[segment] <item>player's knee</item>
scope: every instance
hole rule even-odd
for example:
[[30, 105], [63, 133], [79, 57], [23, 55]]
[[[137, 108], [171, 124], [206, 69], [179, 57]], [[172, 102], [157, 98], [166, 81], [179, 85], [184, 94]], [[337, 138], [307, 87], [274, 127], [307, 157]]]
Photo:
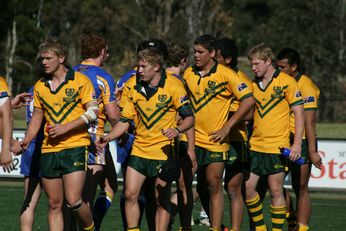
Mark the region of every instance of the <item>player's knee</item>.
[[138, 200], [138, 196], [136, 194], [129, 190], [126, 190], [124, 194], [125, 196], [125, 200], [128, 201], [136, 201]]
[[282, 187], [271, 187], [270, 191], [271, 195], [272, 198], [276, 198], [283, 197], [283, 192]]
[[68, 207], [74, 211], [78, 211], [82, 206], [82, 202], [83, 204], [81, 197], [77, 202], [73, 203], [67, 203], [67, 207]]

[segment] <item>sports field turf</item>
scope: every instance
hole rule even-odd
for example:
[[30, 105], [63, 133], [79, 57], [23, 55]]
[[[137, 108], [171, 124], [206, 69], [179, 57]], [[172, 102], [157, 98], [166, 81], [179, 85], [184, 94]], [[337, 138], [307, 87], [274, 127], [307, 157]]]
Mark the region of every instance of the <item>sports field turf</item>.
[[[317, 231], [341, 231], [346, 230], [346, 218], [345, 214], [346, 208], [346, 192], [337, 193], [325, 192], [322, 193], [312, 192], [312, 201], [313, 211], [310, 226], [310, 230]], [[17, 182], [0, 180], [0, 231], [15, 231], [19, 230], [19, 212], [22, 204], [23, 192], [22, 184], [16, 180]], [[107, 231], [118, 231], [122, 230], [122, 227], [119, 208], [119, 192], [117, 195], [110, 210], [106, 216], [102, 225], [102, 230]], [[47, 205], [46, 196], [42, 195], [36, 211], [34, 230], [48, 230], [47, 221]], [[269, 208], [269, 198], [267, 197], [264, 204], [265, 221], [268, 225], [270, 223]], [[229, 213], [228, 208], [229, 204], [227, 198], [225, 198], [225, 212], [224, 223], [229, 226]], [[194, 211], [194, 218], [197, 219], [199, 215], [200, 202], [197, 202]], [[193, 230], [209, 230], [207, 226], [201, 226], [197, 224], [193, 226]], [[247, 217], [245, 214], [242, 230], [247, 231], [248, 229], [248, 224]], [[172, 230], [178, 230], [178, 219], [177, 217]], [[145, 221], [142, 222], [142, 230], [147, 230]]]

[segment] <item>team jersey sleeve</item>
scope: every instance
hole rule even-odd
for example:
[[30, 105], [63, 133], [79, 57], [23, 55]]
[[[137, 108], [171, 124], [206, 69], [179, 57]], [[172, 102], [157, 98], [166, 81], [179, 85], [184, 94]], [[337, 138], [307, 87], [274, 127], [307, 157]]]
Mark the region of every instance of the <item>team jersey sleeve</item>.
[[313, 84], [311, 80], [309, 81], [305, 81], [307, 82], [303, 84], [300, 89], [301, 89], [303, 99], [304, 103], [304, 110], [317, 110], [318, 106], [318, 100], [320, 92], [318, 88]]
[[121, 98], [119, 103], [119, 107], [123, 109], [128, 99], [130, 90], [133, 88], [131, 80], [130, 80], [126, 82], [125, 83], [122, 90], [121, 94]]
[[233, 75], [229, 77], [229, 86], [231, 90], [238, 100], [241, 101], [244, 99], [249, 97], [252, 96], [252, 89], [249, 84], [248, 84], [244, 81], [236, 74]]
[[136, 115], [136, 112], [135, 107], [133, 101], [133, 97], [131, 97], [131, 91], [128, 91], [128, 96], [126, 100], [125, 102], [124, 100], [124, 105], [123, 109], [121, 113], [121, 116], [120, 121], [125, 122], [131, 123], [134, 119]]
[[11, 91], [10, 93], [9, 87], [6, 81], [3, 77], [0, 77], [0, 99], [8, 97], [12, 96], [11, 95]]
[[34, 85], [33, 94], [34, 107], [38, 108], [42, 108], [42, 106], [38, 91], [39, 86], [40, 88], [39, 82], [38, 82]]
[[101, 91], [102, 100], [105, 105], [116, 101], [115, 96], [115, 83], [112, 77], [108, 76], [110, 77], [103, 78], [99, 76], [98, 75], [98, 80]]
[[288, 82], [287, 89], [286, 87], [285, 93], [285, 97], [291, 108], [292, 107], [298, 105], [303, 104], [303, 101], [301, 92], [298, 87], [298, 83], [292, 78], [287, 78]]

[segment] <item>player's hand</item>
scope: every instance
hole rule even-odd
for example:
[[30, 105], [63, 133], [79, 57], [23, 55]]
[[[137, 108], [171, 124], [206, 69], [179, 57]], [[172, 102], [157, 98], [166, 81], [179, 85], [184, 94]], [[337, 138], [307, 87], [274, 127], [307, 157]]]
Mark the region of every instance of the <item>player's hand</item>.
[[25, 138], [20, 142], [20, 144], [22, 151], [23, 152], [27, 150], [29, 145], [31, 141], [32, 140], [27, 139], [27, 137], [23, 137]]
[[291, 161], [295, 161], [296, 160], [300, 157], [301, 157], [301, 145], [293, 144], [290, 148], [291, 151], [290, 152], [289, 158]]
[[322, 159], [320, 155], [319, 156], [318, 152], [312, 152], [310, 153], [309, 154], [310, 160], [315, 167], [319, 169], [321, 169], [322, 165]]
[[13, 168], [12, 155], [9, 151], [6, 151], [2, 150], [0, 154], [0, 164], [3, 168], [3, 171], [6, 172], [10, 173], [11, 172]]
[[47, 126], [46, 124], [46, 130], [48, 133], [49, 137], [54, 138], [58, 137], [59, 136], [63, 135], [68, 132], [67, 131], [67, 130], [65, 126], [60, 124], [56, 124], [52, 125], [48, 124]]
[[178, 135], [180, 134], [178, 130], [174, 128], [169, 128], [167, 129], [162, 129], [162, 134], [168, 138], [168, 139], [172, 139], [180, 136]]
[[13, 140], [11, 143], [11, 149], [10, 147], [11, 152], [15, 155], [19, 155], [23, 153], [23, 150], [21, 144], [18, 140]]
[[222, 129], [209, 133], [210, 139], [208, 140], [215, 142], [220, 142], [224, 140], [227, 136], [229, 133], [230, 129], [229, 129], [225, 127], [220, 128]]
[[15, 96], [11, 101], [11, 107], [14, 109], [20, 108], [20, 107], [28, 105], [33, 98], [31, 94], [29, 93], [24, 92]]
[[96, 139], [95, 142], [96, 147], [98, 152], [103, 152], [103, 151], [106, 146], [110, 141], [110, 139], [107, 135], [105, 136], [100, 136], [99, 139]]

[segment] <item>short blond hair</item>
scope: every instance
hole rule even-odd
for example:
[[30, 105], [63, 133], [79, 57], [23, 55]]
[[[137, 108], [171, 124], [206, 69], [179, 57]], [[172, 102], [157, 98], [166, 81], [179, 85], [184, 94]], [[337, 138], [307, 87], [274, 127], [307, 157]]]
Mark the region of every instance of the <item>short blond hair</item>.
[[67, 50], [63, 44], [58, 39], [54, 38], [49, 38], [39, 45], [39, 54], [43, 53], [41, 52], [51, 51], [53, 52], [59, 57], [63, 56], [65, 59], [64, 63], [66, 66], [68, 54]]
[[272, 50], [269, 46], [267, 46], [263, 43], [261, 43], [257, 45], [253, 47], [252, 47], [248, 53], [248, 58], [250, 61], [255, 58], [266, 61], [269, 59], [273, 62], [275, 60], [275, 56]]
[[152, 65], [158, 64], [163, 69], [164, 59], [160, 51], [154, 48], [150, 48], [152, 47], [139, 51], [139, 52], [137, 56], [137, 60], [140, 61], [146, 61]]

